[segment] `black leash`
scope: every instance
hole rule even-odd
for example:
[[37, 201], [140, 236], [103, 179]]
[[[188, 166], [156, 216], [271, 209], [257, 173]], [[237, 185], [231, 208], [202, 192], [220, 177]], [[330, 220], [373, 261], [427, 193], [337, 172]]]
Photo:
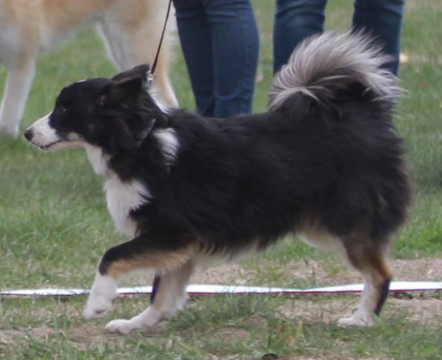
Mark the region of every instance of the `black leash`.
[[[169, 0], [166, 16], [161, 36], [154, 61], [151, 68], [147, 73], [147, 88], [149, 89], [152, 85], [152, 84], [156, 77], [156, 69], [158, 62], [159, 56], [161, 49], [166, 29], [168, 20], [170, 15], [172, 0]], [[157, 291], [160, 284], [161, 277], [158, 272], [155, 276], [152, 286], [152, 290], [150, 298], [151, 303], [154, 302]]]
[[170, 15], [172, 0], [169, 0], [166, 16], [161, 36], [154, 61], [150, 71], [147, 72], [147, 87], [150, 88], [152, 84], [156, 77], [156, 69], [164, 37], [167, 25], [168, 20]]

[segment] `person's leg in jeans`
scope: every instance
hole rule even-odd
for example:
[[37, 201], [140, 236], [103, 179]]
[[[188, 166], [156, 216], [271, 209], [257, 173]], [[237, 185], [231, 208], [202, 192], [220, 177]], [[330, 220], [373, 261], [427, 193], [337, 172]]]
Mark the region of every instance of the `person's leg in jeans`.
[[375, 39], [379, 40], [386, 53], [393, 56], [393, 61], [387, 64], [387, 68], [396, 76], [399, 65], [400, 39], [401, 34], [404, 0], [355, 0], [355, 10], [353, 20], [353, 30], [356, 31], [362, 29], [372, 35]]
[[259, 49], [257, 28], [252, 8], [249, 0], [174, 0], [177, 13], [177, 20], [181, 43], [188, 68], [197, 104], [197, 109], [200, 114], [207, 116], [223, 117], [235, 114], [251, 112], [255, 77]]
[[290, 56], [296, 46], [307, 37], [317, 33], [321, 33], [324, 29], [325, 11], [327, 0], [276, 0], [276, 7], [273, 38], [274, 50], [274, 73], [278, 72], [283, 65], [287, 63]]
[[213, 91], [214, 85], [211, 32], [202, 0], [174, 0], [179, 35], [194, 94], [196, 102], [197, 112], [205, 116], [214, 116], [215, 100]]
[[259, 49], [259, 36], [250, 0], [204, 0], [212, 35], [215, 88], [215, 116], [222, 117], [240, 113], [250, 113], [252, 109], [252, 104]]

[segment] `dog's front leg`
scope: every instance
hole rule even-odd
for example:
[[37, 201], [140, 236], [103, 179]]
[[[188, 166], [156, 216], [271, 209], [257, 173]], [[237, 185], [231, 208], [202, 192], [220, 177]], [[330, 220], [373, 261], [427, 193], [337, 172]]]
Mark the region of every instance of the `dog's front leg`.
[[106, 330], [113, 332], [118, 332], [123, 334], [127, 334], [134, 330], [139, 329], [144, 331], [148, 331], [154, 328], [159, 322], [172, 318], [177, 312], [183, 308], [186, 302], [187, 298], [186, 288], [193, 269], [192, 263], [190, 261], [182, 266], [161, 276], [155, 296], [151, 305], [145, 310], [138, 315], [128, 320], [120, 319], [109, 322], [106, 326]]
[[161, 275], [161, 280], [151, 307], [137, 316], [129, 320], [117, 320], [110, 323], [105, 328], [113, 332], [127, 333], [134, 329], [145, 328], [150, 328], [160, 321], [171, 317], [184, 305], [186, 297], [185, 289], [192, 270], [192, 259], [195, 253], [195, 243], [192, 238], [179, 232], [166, 230], [141, 235], [130, 241], [112, 248], [107, 251], [102, 259], [83, 314], [84, 318], [89, 319], [101, 316], [109, 310], [116, 295], [117, 284], [116, 282], [119, 277], [139, 269], [150, 269], [159, 271]]
[[19, 124], [24, 112], [26, 103], [31, 87], [35, 72], [35, 63], [34, 58], [26, 61], [24, 60], [20, 61], [19, 65], [8, 69], [8, 74], [4, 94], [0, 108], [0, 133], [15, 138], [19, 133]]
[[99, 317], [103, 315], [111, 309], [113, 300], [116, 297], [117, 283], [115, 278], [111, 276], [106, 274], [102, 274], [98, 271], [91, 289], [90, 294], [87, 301], [86, 306], [83, 312], [83, 317], [88, 320], [94, 318]]

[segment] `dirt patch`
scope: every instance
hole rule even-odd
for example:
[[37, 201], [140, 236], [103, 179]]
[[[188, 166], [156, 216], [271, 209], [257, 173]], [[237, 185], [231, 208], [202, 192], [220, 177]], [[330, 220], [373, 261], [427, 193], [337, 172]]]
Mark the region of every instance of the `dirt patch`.
[[228, 327], [230, 328], [225, 328], [219, 329], [209, 335], [214, 338], [224, 339], [223, 340], [223, 342], [227, 343], [236, 341], [240, 340], [244, 342], [250, 341], [250, 333], [247, 331], [243, 329]]
[[400, 312], [406, 316], [409, 320], [436, 326], [439, 325], [442, 319], [442, 299], [421, 299], [417, 298], [403, 299], [393, 299], [388, 299], [388, 306], [385, 313], [394, 315]]
[[[344, 297], [338, 297], [324, 301], [317, 301], [309, 296], [291, 301], [279, 309], [281, 313], [291, 319], [303, 319], [308, 321], [335, 322], [341, 318], [349, 316], [359, 302], [359, 295]], [[431, 325], [439, 324], [442, 319], [442, 299], [434, 296], [438, 292], [416, 293], [406, 295], [396, 294], [389, 297], [383, 316], [393, 316], [400, 312], [410, 320]], [[285, 277], [306, 280], [313, 279], [321, 286], [328, 286], [358, 283], [362, 282], [361, 276], [355, 271], [335, 264], [331, 264], [327, 261], [292, 262], [280, 266]], [[391, 260], [395, 275], [394, 281], [442, 281], [442, 259], [413, 259], [411, 260]], [[208, 270], [196, 276], [193, 282], [204, 284], [260, 285], [265, 286], [273, 286], [268, 283], [263, 284], [257, 283], [257, 270], [246, 268], [240, 264], [230, 264], [216, 267]]]
[[18, 339], [34, 338], [39, 339], [44, 339], [51, 335], [53, 335], [56, 333], [53, 329], [47, 328], [39, 327], [35, 328], [26, 330], [0, 330], [0, 344], [9, 344], [16, 343]]
[[393, 268], [395, 273], [395, 280], [406, 281], [442, 281], [442, 259], [413, 259], [411, 260], [395, 260], [391, 262]]
[[315, 322], [330, 323], [337, 322], [339, 319], [350, 316], [352, 311], [358, 305], [358, 298], [355, 297], [350, 299], [337, 298], [332, 300], [316, 302], [311, 299], [298, 299], [289, 301], [278, 309], [278, 312], [286, 318], [294, 320], [300, 320], [310, 322]]
[[79, 327], [73, 328], [69, 331], [69, 339], [72, 343], [76, 347], [81, 350], [86, 351], [92, 348], [96, 348], [114, 341], [120, 341], [123, 335], [117, 334], [112, 334], [105, 331], [102, 326], [91, 326], [91, 324], [86, 324]]
[[[359, 295], [353, 297], [345, 298], [339, 297], [318, 302], [307, 299], [298, 299], [288, 302], [283, 306], [281, 306], [278, 310], [282, 315], [290, 319], [297, 319], [312, 322], [319, 322], [330, 323], [337, 322], [339, 319], [350, 316], [352, 312], [357, 306], [359, 302]], [[388, 318], [390, 315], [394, 317], [399, 316], [404, 317], [408, 320], [432, 326], [438, 326], [442, 319], [442, 300], [438, 299], [421, 299], [417, 298], [401, 299], [390, 297], [387, 302], [381, 317]]]
[[9, 331], [0, 330], [0, 344], [10, 344], [14, 342], [16, 338], [21, 336], [24, 334], [23, 333], [19, 331], [7, 330]]
[[225, 264], [204, 270], [200, 270], [193, 276], [192, 281], [193, 283], [204, 284], [225, 284], [246, 285], [250, 284], [256, 276], [255, 271], [249, 270], [238, 264]]
[[[287, 278], [306, 280], [313, 279], [322, 286], [329, 286], [353, 283], [360, 283], [362, 279], [358, 272], [340, 265], [339, 262], [310, 260], [307, 262], [301, 261], [284, 264], [280, 266], [281, 272]], [[212, 268], [198, 274], [193, 279], [192, 283], [209, 284], [257, 285], [272, 286], [272, 284], [259, 284], [259, 275], [257, 269], [251, 269], [239, 264], [228, 264]], [[393, 260], [390, 262], [394, 272], [394, 281], [442, 281], [442, 259], [413, 259], [411, 260]]]
[[48, 327], [39, 327], [30, 329], [16, 330], [0, 330], [0, 344], [7, 345], [16, 345], [21, 340], [26, 340], [32, 338], [41, 341], [53, 336], [61, 335], [70, 341], [75, 346], [79, 349], [84, 351], [91, 348], [95, 348], [103, 344], [107, 344], [111, 341], [121, 340], [121, 335], [105, 333], [101, 327], [95, 327], [90, 324], [87, 324], [79, 327], [71, 328], [68, 333], [62, 330], [57, 331]]

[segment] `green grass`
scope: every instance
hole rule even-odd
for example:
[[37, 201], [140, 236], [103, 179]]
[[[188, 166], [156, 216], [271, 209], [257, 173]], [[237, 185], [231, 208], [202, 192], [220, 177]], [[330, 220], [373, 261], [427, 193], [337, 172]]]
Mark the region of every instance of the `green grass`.
[[[78, 298], [65, 301], [49, 299], [0, 299], [0, 359], [258, 359], [266, 353], [276, 353], [287, 358], [297, 356], [334, 359], [377, 358], [412, 359], [442, 359], [440, 336], [442, 329], [440, 325], [411, 322], [404, 313], [389, 314], [377, 329], [361, 330], [341, 329], [306, 310], [305, 317], [286, 318], [278, 309], [287, 302], [296, 304], [298, 299], [275, 297], [230, 297], [196, 298], [184, 312], [161, 330], [159, 334], [122, 336], [106, 334], [103, 330], [104, 324], [112, 317], [85, 324], [79, 316], [85, 298]], [[47, 154], [36, 151], [22, 139], [14, 140], [0, 138], [0, 288], [49, 287], [90, 287], [98, 260], [105, 249], [126, 239], [116, 233], [106, 210], [100, 179], [94, 175], [83, 151], [76, 151]], [[416, 204], [411, 219], [399, 235], [395, 248], [395, 256], [404, 259], [442, 257], [442, 245], [442, 98], [439, 84], [442, 77], [442, 28], [439, 24], [442, 14], [442, 5], [435, 0], [408, 0], [403, 35], [403, 52], [410, 57], [410, 63], [401, 65], [401, 85], [409, 94], [400, 101], [395, 121], [398, 132], [404, 137], [417, 188]], [[37, 74], [21, 128], [25, 128], [52, 108], [55, 97], [63, 86], [79, 79], [112, 75], [116, 72], [105, 56], [104, 47], [93, 31], [87, 30], [78, 35], [74, 41], [40, 57]], [[305, 279], [298, 279], [280, 267], [297, 260], [305, 268], [311, 260], [325, 264], [331, 277], [345, 270], [329, 256], [296, 241], [287, 240], [277, 248], [245, 261], [243, 267], [253, 272], [252, 284], [308, 287], [321, 284], [314, 274]], [[258, 112], [265, 110], [272, 73], [271, 35], [274, 0], [253, 0], [260, 29], [261, 51], [253, 109]], [[194, 107], [188, 76], [178, 46], [172, 79], [181, 105], [189, 109]], [[348, 0], [330, 1], [327, 11], [327, 28], [344, 30], [350, 25], [352, 2]], [[112, 318], [133, 316], [145, 306], [146, 298], [133, 297], [128, 300], [118, 300]], [[312, 298], [306, 300], [326, 306], [329, 301], [347, 301], [348, 297]], [[0, 69], [0, 89], [5, 84], [6, 70]], [[7, 341], [2, 340], [2, 333], [10, 334]]]

